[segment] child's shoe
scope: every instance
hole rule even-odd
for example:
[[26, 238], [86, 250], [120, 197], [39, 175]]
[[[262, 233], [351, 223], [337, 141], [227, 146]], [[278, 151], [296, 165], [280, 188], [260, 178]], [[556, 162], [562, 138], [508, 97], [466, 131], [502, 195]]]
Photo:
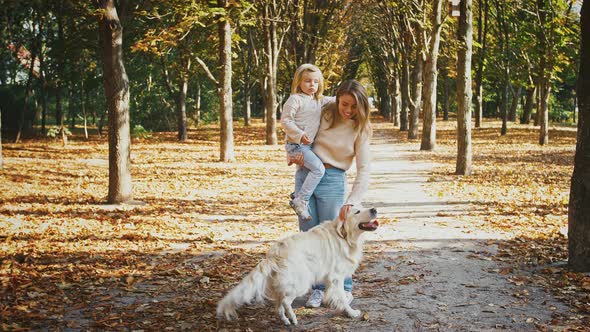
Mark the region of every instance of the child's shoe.
[[299, 198], [293, 198], [289, 203], [289, 204], [294, 210], [298, 216], [304, 220], [308, 221], [312, 219], [312, 218], [308, 211], [308, 202], [303, 200]]

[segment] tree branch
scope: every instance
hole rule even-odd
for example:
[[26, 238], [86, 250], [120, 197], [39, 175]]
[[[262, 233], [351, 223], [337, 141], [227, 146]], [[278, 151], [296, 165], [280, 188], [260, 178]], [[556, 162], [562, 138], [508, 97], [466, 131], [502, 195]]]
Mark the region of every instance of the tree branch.
[[203, 60], [198, 57], [196, 57], [197, 62], [199, 63], [204, 70], [208, 78], [212, 81], [218, 86], [219, 86], [219, 82], [218, 81], [213, 75], [210, 71], [208, 67], [204, 62]]

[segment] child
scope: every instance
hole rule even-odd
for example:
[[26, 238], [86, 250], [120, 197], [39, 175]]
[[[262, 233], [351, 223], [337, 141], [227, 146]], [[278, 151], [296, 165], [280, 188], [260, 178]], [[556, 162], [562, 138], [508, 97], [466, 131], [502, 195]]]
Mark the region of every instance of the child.
[[293, 81], [290, 96], [283, 106], [281, 117], [281, 125], [286, 134], [286, 145], [287, 159], [303, 153], [304, 165], [309, 171], [300, 190], [295, 192], [289, 204], [302, 219], [307, 220], [311, 219], [308, 209], [309, 200], [311, 196], [324, 174], [325, 168], [321, 160], [311, 151], [312, 143], [319, 129], [322, 108], [325, 104], [334, 101], [334, 97], [324, 97], [322, 93], [324, 89], [324, 83], [322, 74], [318, 67], [311, 64], [303, 64], [297, 68]]

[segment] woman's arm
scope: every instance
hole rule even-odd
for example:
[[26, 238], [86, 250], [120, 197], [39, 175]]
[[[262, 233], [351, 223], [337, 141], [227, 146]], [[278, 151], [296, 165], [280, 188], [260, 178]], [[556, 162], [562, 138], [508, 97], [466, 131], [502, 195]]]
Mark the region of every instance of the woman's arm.
[[366, 132], [365, 134], [359, 136], [355, 142], [355, 151], [356, 169], [357, 171], [350, 195], [344, 205], [356, 205], [360, 204], [368, 188], [370, 176], [370, 145], [369, 147], [370, 140]]

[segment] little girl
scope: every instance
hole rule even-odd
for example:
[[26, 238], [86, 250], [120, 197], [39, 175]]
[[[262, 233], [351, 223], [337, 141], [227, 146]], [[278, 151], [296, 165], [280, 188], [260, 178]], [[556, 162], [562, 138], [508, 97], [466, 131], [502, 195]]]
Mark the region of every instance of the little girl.
[[283, 106], [281, 117], [281, 125], [286, 134], [286, 145], [287, 159], [303, 154], [304, 165], [309, 171], [301, 188], [293, 194], [292, 199], [289, 204], [302, 219], [307, 220], [311, 219], [308, 209], [309, 200], [311, 196], [324, 174], [325, 168], [322, 162], [312, 151], [312, 143], [319, 129], [322, 108], [325, 104], [334, 101], [334, 97], [324, 97], [322, 93], [324, 89], [324, 79], [319, 68], [311, 64], [303, 64], [297, 68], [292, 83], [291, 94]]

